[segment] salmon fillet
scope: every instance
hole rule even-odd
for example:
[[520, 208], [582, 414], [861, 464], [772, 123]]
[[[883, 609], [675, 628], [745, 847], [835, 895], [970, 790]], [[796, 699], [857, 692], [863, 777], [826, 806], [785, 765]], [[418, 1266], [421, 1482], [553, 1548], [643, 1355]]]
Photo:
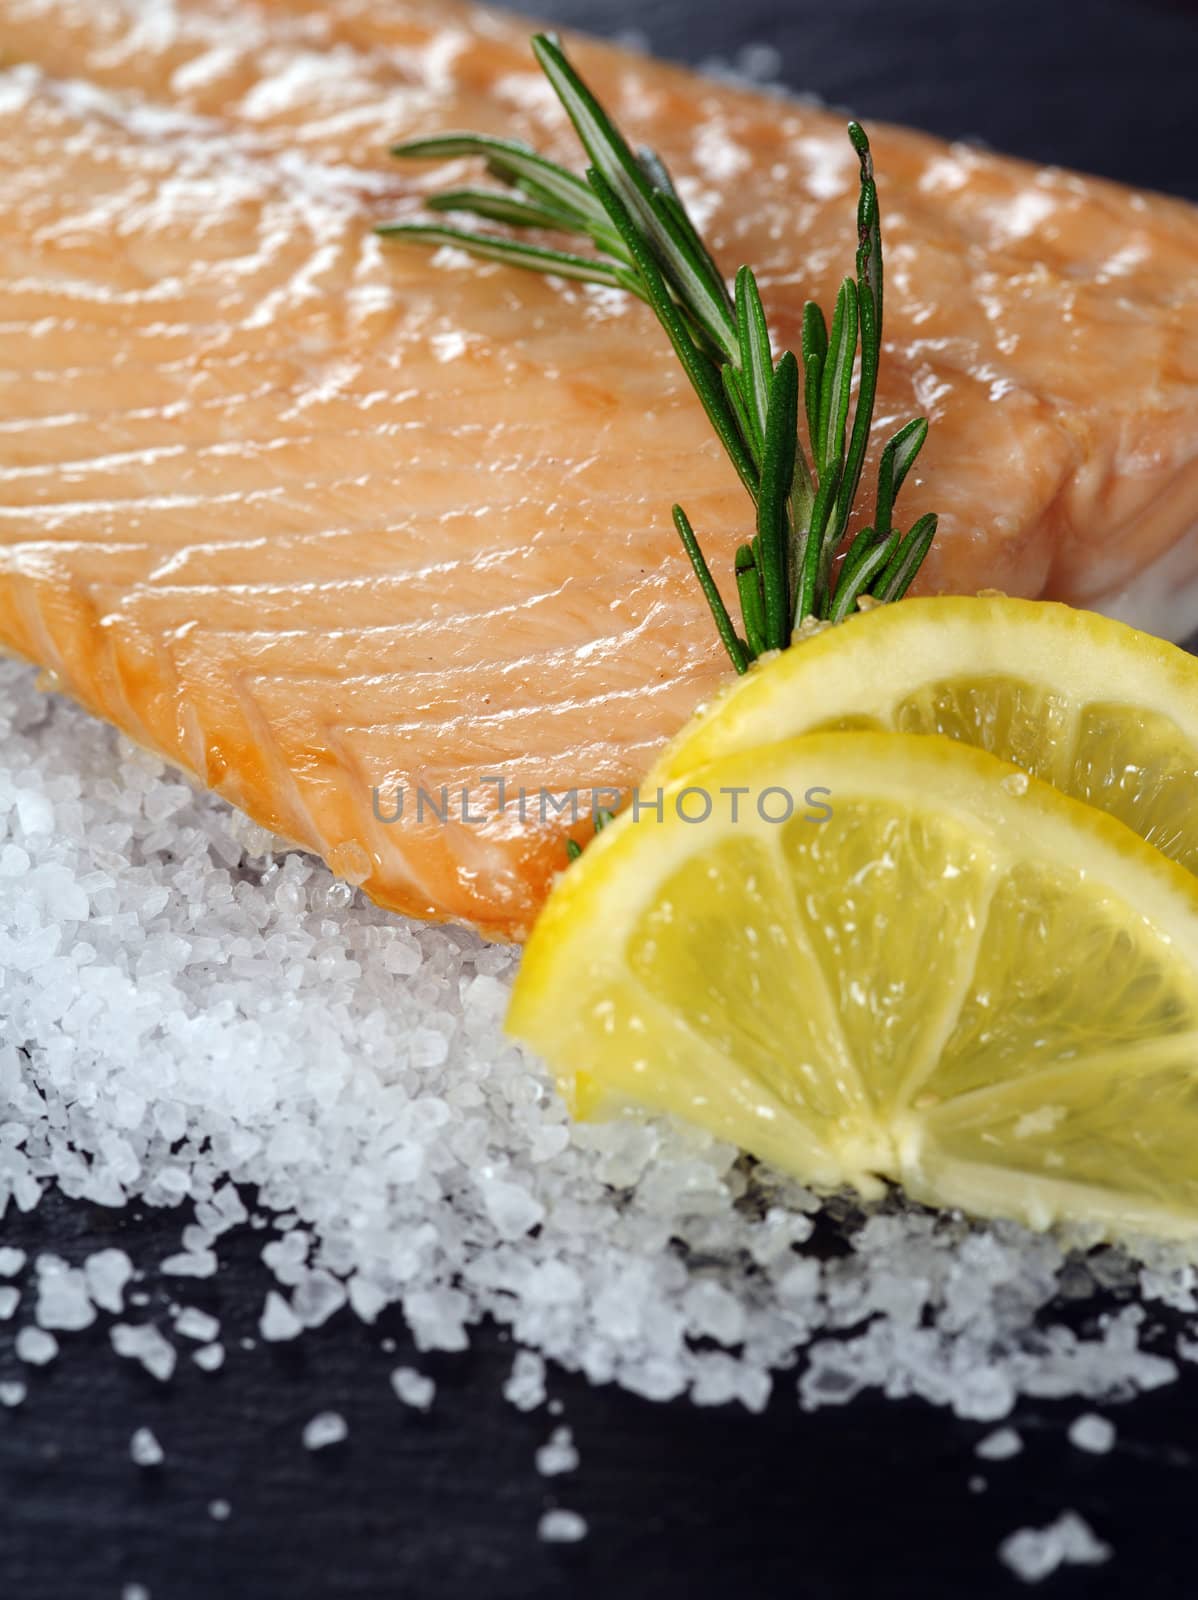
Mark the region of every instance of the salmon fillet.
[[[51, 681], [394, 909], [520, 938], [563, 860], [570, 792], [624, 791], [728, 669], [668, 514], [682, 498], [723, 583], [750, 508], [650, 313], [629, 297], [380, 242], [371, 230], [470, 168], [398, 169], [385, 154], [395, 139], [459, 126], [520, 137], [575, 165], [574, 139], [528, 54], [526, 24], [440, 0], [0, 0], [0, 642], [47, 668]], [[1176, 637], [1194, 625], [1198, 559], [1198, 214], [1185, 204], [872, 126], [887, 252], [887, 330], [875, 436], [922, 412], [932, 435], [900, 503], [904, 524], [936, 509], [941, 531], [920, 588], [1052, 596], [1103, 608]], [[725, 268], [754, 265], [779, 339], [797, 347], [804, 299], [830, 304], [854, 250], [855, 161], [840, 120], [589, 43], [573, 43], [576, 60], [630, 134], [665, 154]]]

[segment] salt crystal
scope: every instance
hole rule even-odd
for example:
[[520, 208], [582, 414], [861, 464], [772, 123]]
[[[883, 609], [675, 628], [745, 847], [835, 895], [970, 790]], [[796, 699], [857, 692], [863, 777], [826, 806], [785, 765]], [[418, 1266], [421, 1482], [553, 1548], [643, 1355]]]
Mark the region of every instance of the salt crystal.
[[537, 1450], [535, 1459], [537, 1470], [542, 1476], [554, 1476], [574, 1471], [579, 1465], [579, 1454], [573, 1443], [572, 1432], [567, 1426], [555, 1428], [548, 1442]]
[[58, 1343], [53, 1334], [37, 1327], [25, 1327], [18, 1332], [15, 1342], [15, 1352], [18, 1359], [28, 1364], [38, 1366], [47, 1365], [55, 1359], [59, 1351]]
[[293, 1297], [293, 1303], [295, 1314], [303, 1326], [313, 1328], [323, 1325], [332, 1315], [346, 1304], [348, 1296], [343, 1284], [327, 1272], [319, 1269], [300, 1276]]
[[195, 1364], [205, 1371], [215, 1371], [223, 1364], [225, 1357], [224, 1347], [221, 1343], [215, 1342], [195, 1351], [192, 1357]]
[[533, 1410], [544, 1402], [546, 1395], [545, 1380], [546, 1370], [544, 1360], [534, 1352], [523, 1350], [516, 1353], [511, 1374], [504, 1384], [503, 1392], [505, 1397], [513, 1406], [522, 1411]]
[[125, 1288], [134, 1275], [133, 1263], [125, 1251], [115, 1248], [106, 1248], [92, 1254], [85, 1261], [83, 1270], [91, 1300], [102, 1309], [115, 1314], [122, 1313]]
[[27, 1393], [27, 1386], [21, 1380], [0, 1381], [0, 1406], [7, 1408], [14, 1408], [23, 1403]]
[[372, 1325], [388, 1303], [388, 1296], [382, 1288], [359, 1275], [355, 1275], [348, 1284], [348, 1300], [356, 1316], [362, 1321]]
[[1088, 1452], [1100, 1454], [1109, 1453], [1114, 1446], [1116, 1438], [1116, 1428], [1108, 1419], [1093, 1413], [1085, 1413], [1071, 1423], [1068, 1432], [1069, 1441], [1077, 1448]]
[[142, 1467], [153, 1467], [161, 1464], [164, 1459], [164, 1451], [150, 1428], [142, 1427], [136, 1430], [130, 1439], [130, 1455], [134, 1463]]
[[544, 1216], [544, 1208], [524, 1187], [499, 1179], [480, 1181], [480, 1188], [487, 1214], [502, 1239], [517, 1239], [540, 1223]]
[[975, 1452], [980, 1458], [996, 1461], [1008, 1459], [1018, 1454], [1023, 1449], [1021, 1437], [1013, 1428], [1004, 1427], [989, 1434], [979, 1441], [975, 1448]]
[[152, 1600], [151, 1591], [144, 1585], [135, 1582], [122, 1585], [121, 1600]]
[[1109, 1560], [1111, 1548], [1098, 1539], [1083, 1519], [1074, 1511], [1066, 1511], [1053, 1523], [1042, 1529], [1024, 1528], [1009, 1536], [999, 1547], [999, 1557], [1009, 1569], [1025, 1582], [1034, 1583], [1046, 1578], [1064, 1564], [1097, 1565]]
[[35, 1315], [40, 1327], [66, 1331], [78, 1331], [91, 1325], [95, 1320], [96, 1313], [88, 1292], [84, 1272], [56, 1264], [52, 1269], [39, 1272]]
[[283, 1341], [295, 1338], [302, 1330], [303, 1325], [289, 1304], [275, 1291], [270, 1291], [267, 1295], [263, 1311], [259, 1319], [258, 1327], [263, 1338], [269, 1341]]
[[562, 1508], [548, 1510], [541, 1516], [538, 1526], [538, 1538], [545, 1543], [575, 1543], [585, 1538], [587, 1533], [587, 1525], [585, 1519], [576, 1512]]
[[116, 1355], [138, 1361], [150, 1374], [161, 1382], [167, 1382], [175, 1371], [176, 1351], [156, 1327], [148, 1324], [139, 1325], [115, 1324], [110, 1330], [110, 1339]]
[[688, 1289], [683, 1302], [690, 1329], [694, 1334], [713, 1338], [726, 1345], [736, 1344], [745, 1336], [746, 1322], [744, 1308], [737, 1298], [716, 1282], [705, 1280], [694, 1284]]
[[24, 1267], [26, 1260], [26, 1252], [18, 1248], [10, 1246], [1, 1246], [0, 1251], [0, 1278], [11, 1278], [17, 1275]]
[[217, 1268], [217, 1260], [215, 1254], [209, 1250], [191, 1252], [187, 1251], [174, 1254], [161, 1261], [159, 1270], [165, 1275], [205, 1278], [213, 1275]]
[[11, 1286], [0, 1287], [0, 1321], [8, 1320], [13, 1316], [19, 1304], [21, 1297], [20, 1291], [16, 1288]]
[[441, 1065], [447, 1060], [449, 1052], [449, 1042], [443, 1033], [424, 1027], [416, 1027], [411, 1033], [408, 1043], [409, 1055], [413, 1067], [417, 1069], [430, 1069]]
[[30, 864], [30, 857], [27, 851], [16, 845], [8, 843], [0, 851], [0, 877], [16, 878], [27, 874]]
[[183, 1307], [175, 1318], [175, 1331], [181, 1336], [207, 1344], [215, 1339], [220, 1330], [219, 1319], [195, 1307]]
[[337, 1444], [345, 1440], [348, 1434], [348, 1427], [343, 1416], [335, 1412], [327, 1411], [316, 1414], [305, 1426], [302, 1435], [303, 1444], [308, 1450], [315, 1451]]
[[431, 1407], [435, 1393], [435, 1385], [432, 1379], [409, 1367], [399, 1367], [392, 1372], [390, 1381], [397, 1398], [406, 1405], [426, 1411]]
[[225, 1521], [230, 1517], [232, 1509], [230, 1503], [226, 1500], [218, 1498], [211, 1501], [208, 1507], [209, 1516], [215, 1521]]

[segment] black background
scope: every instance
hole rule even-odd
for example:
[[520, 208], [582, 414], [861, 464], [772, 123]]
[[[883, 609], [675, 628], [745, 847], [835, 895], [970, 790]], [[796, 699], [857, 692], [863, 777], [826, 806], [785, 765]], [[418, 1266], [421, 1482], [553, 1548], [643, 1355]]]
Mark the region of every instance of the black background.
[[[18, 1600], [117, 1600], [123, 1583], [139, 1580], [157, 1600], [530, 1600], [542, 1596], [786, 1596], [793, 1600], [852, 1600], [874, 1594], [925, 1600], [1028, 1593], [996, 1563], [996, 1545], [1012, 1530], [1076, 1507], [1118, 1552], [1107, 1568], [1066, 1570], [1037, 1591], [1055, 1595], [1197, 1597], [1198, 1375], [1112, 1411], [1120, 1433], [1113, 1455], [1090, 1457], [1069, 1446], [1064, 1429], [1080, 1405], [1022, 1405], [1014, 1418], [1026, 1447], [1012, 1462], [978, 1463], [971, 1451], [986, 1427], [958, 1422], [921, 1404], [863, 1397], [847, 1408], [800, 1414], [791, 1375], [781, 1374], [767, 1415], [650, 1403], [555, 1372], [549, 1382], [583, 1455], [577, 1474], [545, 1481], [532, 1462], [555, 1419], [514, 1411], [499, 1394], [513, 1351], [496, 1329], [479, 1329], [468, 1355], [417, 1359], [439, 1381], [436, 1405], [426, 1417], [399, 1406], [386, 1385], [391, 1367], [414, 1356], [393, 1313], [371, 1331], [345, 1312], [298, 1345], [245, 1352], [269, 1279], [257, 1256], [266, 1235], [248, 1230], [224, 1242], [222, 1272], [212, 1283], [175, 1282], [176, 1294], [220, 1313], [231, 1356], [219, 1375], [202, 1375], [184, 1355], [168, 1387], [111, 1356], [105, 1325], [64, 1339], [64, 1354], [47, 1370], [20, 1369], [11, 1350], [14, 1323], [0, 1330], [0, 1376], [28, 1379], [27, 1403], [0, 1418], [0, 1595]], [[541, 0], [540, 14], [597, 32], [644, 31], [659, 54], [696, 61], [765, 40], [782, 50], [785, 82], [871, 117], [897, 120], [1198, 199], [1194, 103], [1198, 72], [1198, 13], [1190, 3], [1040, 0], [791, 0]], [[79, 1258], [106, 1243], [121, 1243], [138, 1261], [153, 1262], [177, 1248], [180, 1216], [117, 1217], [50, 1197], [31, 1217], [7, 1216], [2, 1241]], [[591, 1533], [579, 1547], [543, 1547], [534, 1536], [539, 1513], [556, 1503], [584, 1513]], [[348, 1442], [314, 1456], [300, 1448], [302, 1424], [321, 1408], [339, 1409], [351, 1425]], [[168, 1452], [162, 1468], [140, 1471], [128, 1460], [129, 1435], [148, 1424]], [[216, 1497], [233, 1505], [225, 1523], [207, 1513]], [[398, 1340], [397, 1355], [379, 1349], [382, 1336]]]

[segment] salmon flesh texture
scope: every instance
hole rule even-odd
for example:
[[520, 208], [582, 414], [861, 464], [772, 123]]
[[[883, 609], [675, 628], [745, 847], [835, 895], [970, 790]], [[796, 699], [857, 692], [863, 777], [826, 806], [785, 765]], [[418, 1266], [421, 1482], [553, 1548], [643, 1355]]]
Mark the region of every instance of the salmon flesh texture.
[[[683, 501], [726, 588], [752, 510], [651, 314], [633, 298], [379, 240], [375, 223], [420, 212], [422, 195], [476, 173], [469, 162], [401, 168], [386, 156], [393, 140], [456, 127], [514, 136], [578, 165], [576, 141], [528, 52], [529, 24], [438, 0], [187, 0], [0, 0], [0, 642], [47, 668], [52, 682], [396, 910], [520, 938], [565, 856], [572, 792], [583, 838], [592, 788], [627, 792], [661, 745], [729, 671], [669, 515]], [[874, 138], [887, 258], [886, 334], [875, 437], [917, 413], [931, 418], [931, 437], [899, 503], [904, 525], [936, 509], [941, 529], [920, 588], [1064, 597], [1179, 637], [1194, 625], [1198, 542], [1198, 214], [1186, 204], [878, 126]], [[805, 298], [830, 306], [855, 249], [856, 164], [840, 117], [706, 81], [631, 54], [576, 40], [575, 59], [631, 136], [665, 155], [725, 269], [754, 265], [779, 343], [797, 348]]]

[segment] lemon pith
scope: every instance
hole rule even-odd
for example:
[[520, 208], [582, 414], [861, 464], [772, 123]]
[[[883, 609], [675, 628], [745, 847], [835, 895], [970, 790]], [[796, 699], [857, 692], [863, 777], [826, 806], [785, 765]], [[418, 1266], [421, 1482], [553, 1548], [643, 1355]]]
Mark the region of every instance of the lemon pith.
[[[939, 738], [892, 734], [821, 734], [733, 754], [689, 774], [665, 795], [664, 819], [621, 817], [561, 879], [528, 943], [507, 1025], [548, 1059], [580, 1115], [631, 1104], [678, 1113], [821, 1188], [850, 1184], [870, 1195], [890, 1178], [922, 1199], [1045, 1223], [1081, 1215], [1112, 1231], [1198, 1232], [1198, 894], [1198, 883], [1117, 822], [980, 751]], [[720, 809], [703, 825], [682, 822], [671, 806], [680, 789], [783, 788], [800, 797], [812, 786], [830, 788], [831, 820], [766, 822], [751, 805], [734, 825]]]
[[1059, 604], [987, 596], [910, 598], [854, 616], [759, 664], [689, 723], [663, 754], [645, 787], [670, 782], [715, 758], [810, 732], [846, 728], [941, 734], [983, 748], [1124, 821], [1163, 852], [1198, 872], [1198, 660], [1176, 647], [1107, 618]]

